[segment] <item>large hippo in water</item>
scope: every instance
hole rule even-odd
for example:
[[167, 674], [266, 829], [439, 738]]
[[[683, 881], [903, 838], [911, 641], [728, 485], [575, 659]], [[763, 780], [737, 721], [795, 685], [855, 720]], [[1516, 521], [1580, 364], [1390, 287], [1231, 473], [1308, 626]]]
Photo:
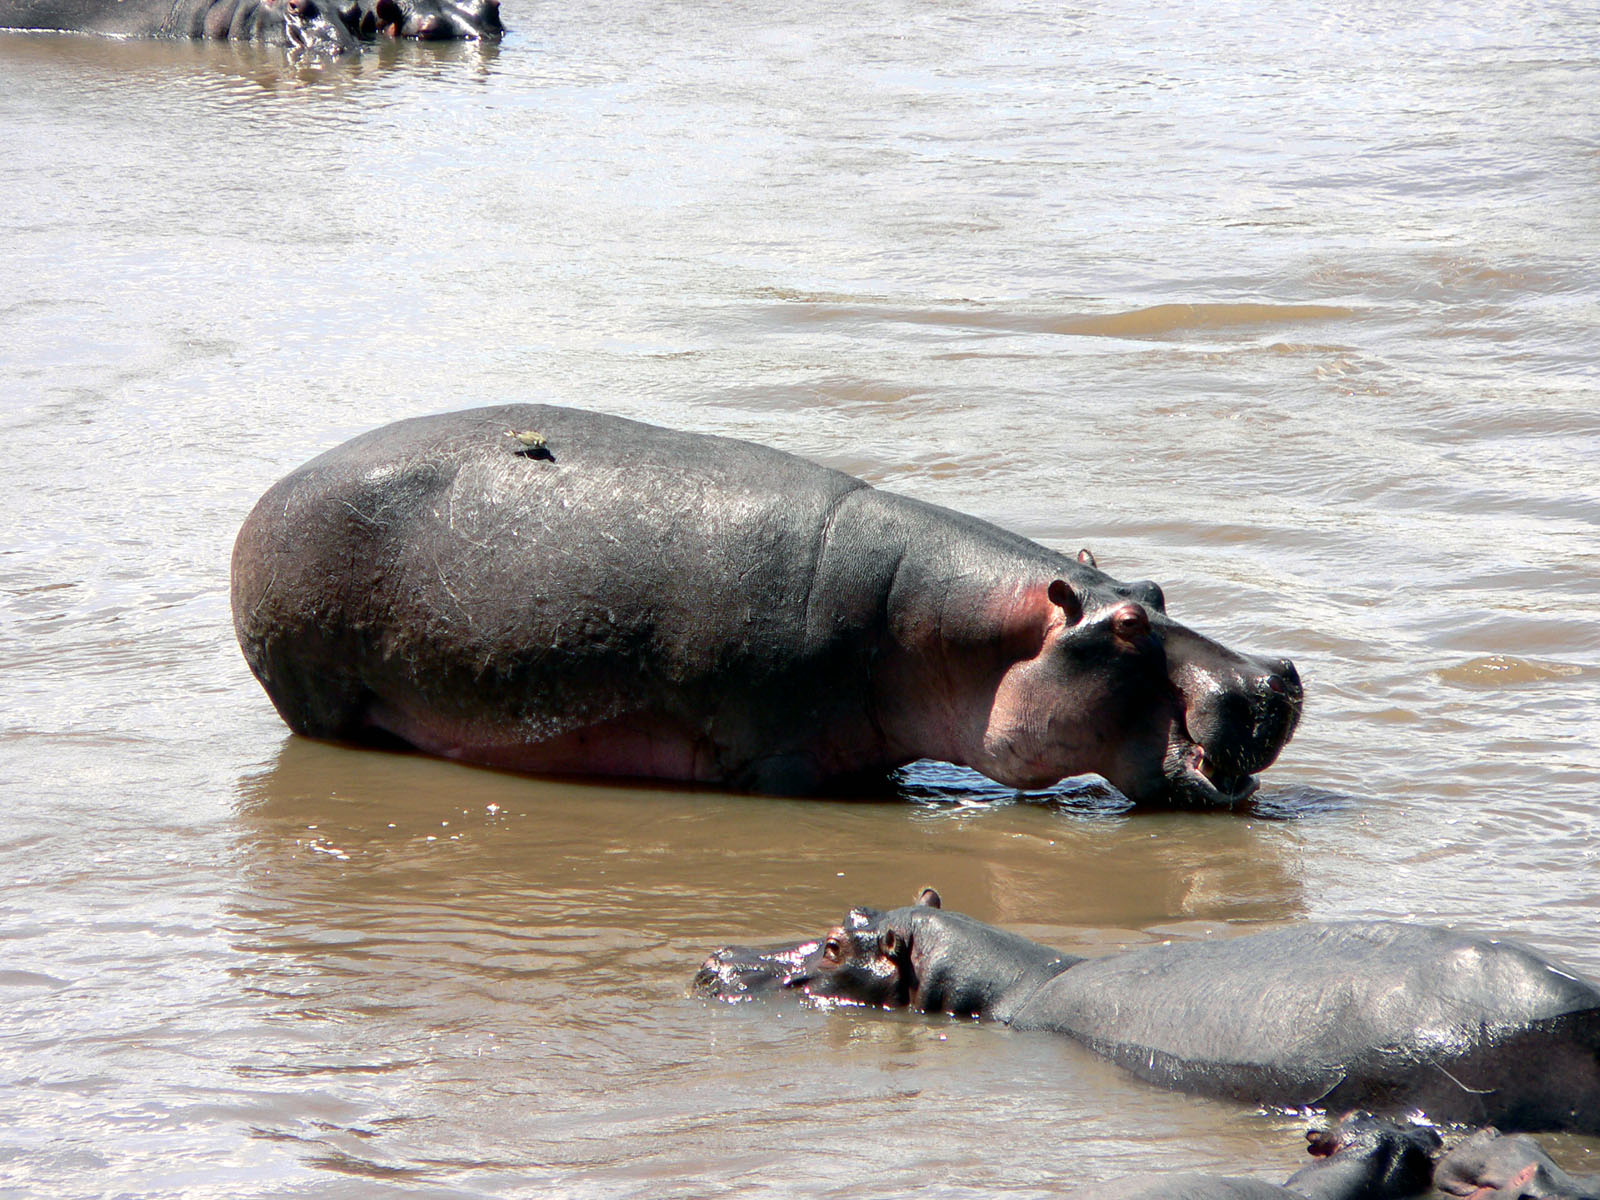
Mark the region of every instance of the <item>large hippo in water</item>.
[[1432, 1155], [1442, 1142], [1431, 1129], [1357, 1112], [1347, 1115], [1331, 1130], [1307, 1132], [1308, 1152], [1317, 1158], [1279, 1187], [1253, 1178], [1218, 1176], [1194, 1173], [1149, 1175], [1116, 1180], [1067, 1193], [1066, 1200], [1403, 1200], [1419, 1196], [1429, 1188], [1433, 1167]]
[[503, 33], [498, 0], [0, 0], [0, 30], [49, 31], [154, 38], [203, 38], [258, 42], [338, 55], [380, 35], [428, 40], [497, 38]]
[[1426, 1113], [1431, 1119], [1526, 1130], [1557, 1129], [1600, 1132], [1600, 988], [1517, 943], [1421, 925], [1383, 921], [1302, 924], [1228, 939], [1152, 945], [1101, 958], [1079, 959], [960, 914], [944, 911], [931, 888], [912, 906], [885, 912], [858, 908], [822, 939], [768, 951], [729, 947], [708, 957], [694, 983], [701, 994], [735, 1000], [784, 989], [811, 997], [991, 1019], [1018, 1029], [1066, 1034], [1148, 1082], [1259, 1105]]
[[301, 467], [268, 491], [243, 525], [233, 554], [232, 601], [237, 634], [247, 660], [291, 729], [320, 739], [392, 739], [448, 757], [519, 770], [662, 778], [784, 793], [856, 789], [919, 757], [968, 765], [1009, 787], [1042, 788], [1073, 774], [1098, 773], [1136, 802], [1227, 806], [1245, 799], [1296, 728], [1303, 692], [1292, 663], [1237, 654], [1169, 619], [1156, 584], [1120, 584], [1095, 568], [969, 516], [874, 489], [860, 480], [766, 447], [559, 407], [503, 406], [402, 421], [356, 438]]

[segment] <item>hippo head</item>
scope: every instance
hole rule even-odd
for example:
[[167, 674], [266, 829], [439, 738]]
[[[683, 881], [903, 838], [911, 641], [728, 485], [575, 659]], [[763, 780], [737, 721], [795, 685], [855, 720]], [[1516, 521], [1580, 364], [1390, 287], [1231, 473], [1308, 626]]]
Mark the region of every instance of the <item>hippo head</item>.
[[423, 41], [468, 40], [495, 40], [503, 34], [499, 0], [345, 0], [341, 12], [346, 25], [360, 37], [370, 39], [379, 35]]
[[1443, 1194], [1495, 1200], [1596, 1200], [1600, 1195], [1600, 1179], [1576, 1180], [1555, 1164], [1535, 1140], [1525, 1135], [1504, 1135], [1494, 1128], [1483, 1128], [1456, 1145], [1439, 1161], [1433, 1182]]
[[298, 55], [335, 57], [351, 52], [356, 46], [355, 39], [332, 7], [314, 0], [285, 0], [282, 6], [285, 36], [289, 45]]
[[[1345, 1115], [1336, 1125], [1326, 1131], [1307, 1131], [1308, 1153], [1321, 1160], [1297, 1173], [1286, 1184], [1291, 1190], [1308, 1194], [1323, 1194], [1312, 1182], [1318, 1177], [1336, 1171], [1342, 1184], [1339, 1193], [1376, 1198], [1416, 1196], [1428, 1190], [1433, 1177], [1433, 1155], [1443, 1143], [1437, 1133], [1429, 1128], [1357, 1111]], [[1351, 1187], [1351, 1167], [1360, 1170], [1362, 1188]]]
[[1189, 807], [1226, 807], [1240, 804], [1257, 790], [1256, 773], [1273, 763], [1296, 729], [1303, 706], [1303, 688], [1293, 662], [1235, 652], [1167, 617], [1162, 588], [1151, 582], [1120, 583], [1099, 571], [1086, 550], [1052, 581], [1030, 585], [1020, 597], [1000, 602], [1010, 609], [1001, 619], [1011, 628], [1040, 630], [1004, 671], [986, 718], [981, 750], [969, 758], [970, 764], [1008, 786], [1044, 788], [1069, 775], [1097, 772], [1135, 803]]
[[1008, 1004], [1032, 994], [1026, 981], [1047, 978], [1079, 961], [964, 915], [942, 910], [939, 893], [926, 887], [912, 906], [886, 911], [857, 907], [821, 939], [775, 948], [725, 947], [708, 956], [692, 983], [694, 991], [709, 998], [737, 1001], [785, 991], [822, 1004], [851, 1004], [976, 1016], [1006, 1017]]
[[707, 997], [731, 1001], [751, 999], [777, 992], [791, 992], [816, 1001], [896, 1008], [908, 1006], [909, 998], [895, 946], [895, 935], [885, 929], [883, 912], [867, 908], [855, 908], [821, 939], [775, 948], [723, 947], [708, 957], [693, 981], [694, 990]]

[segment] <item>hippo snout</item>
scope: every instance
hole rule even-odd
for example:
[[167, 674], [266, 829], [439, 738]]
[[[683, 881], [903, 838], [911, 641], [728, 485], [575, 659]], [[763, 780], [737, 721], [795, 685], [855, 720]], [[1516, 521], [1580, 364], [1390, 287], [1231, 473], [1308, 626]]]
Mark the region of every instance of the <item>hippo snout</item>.
[[723, 947], [712, 952], [704, 961], [694, 977], [691, 987], [693, 993], [708, 999], [717, 999], [731, 1002], [755, 998], [763, 994], [784, 989], [807, 953], [816, 948], [814, 942], [806, 945], [763, 949], [739, 946]]
[[1197, 655], [1184, 663], [1175, 680], [1184, 699], [1182, 728], [1170, 745], [1165, 771], [1176, 793], [1208, 803], [1238, 804], [1256, 791], [1255, 773], [1271, 765], [1294, 734], [1304, 707], [1304, 688], [1295, 664], [1287, 658], [1268, 659], [1228, 652], [1210, 644], [1217, 653]]
[[468, 27], [474, 31], [472, 36], [498, 37], [505, 31], [501, 18], [499, 0], [478, 0], [478, 3], [468, 3], [459, 10]]

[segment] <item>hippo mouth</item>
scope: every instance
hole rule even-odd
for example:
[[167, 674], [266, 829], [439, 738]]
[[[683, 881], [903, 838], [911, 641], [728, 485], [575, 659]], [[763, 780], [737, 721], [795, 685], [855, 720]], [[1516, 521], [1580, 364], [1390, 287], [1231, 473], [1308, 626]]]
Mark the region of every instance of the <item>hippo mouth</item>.
[[1209, 807], [1228, 807], [1241, 805], [1259, 790], [1259, 780], [1253, 773], [1228, 770], [1224, 756], [1207, 753], [1204, 747], [1181, 735], [1174, 738], [1169, 747], [1163, 767], [1171, 799], [1179, 805], [1199, 805]]
[[1233, 680], [1231, 686], [1195, 672], [1180, 691], [1184, 706], [1169, 732], [1168, 745], [1162, 766], [1170, 802], [1176, 806], [1237, 807], [1254, 795], [1260, 787], [1255, 773], [1271, 765], [1296, 731], [1304, 703], [1304, 689], [1292, 663], [1284, 658], [1253, 677]]
[[756, 999], [774, 992], [800, 987], [808, 977], [804, 971], [805, 961], [819, 949], [820, 943], [813, 941], [794, 946], [763, 948], [732, 946], [713, 951], [699, 968], [691, 984], [691, 992], [704, 998], [734, 1003]]

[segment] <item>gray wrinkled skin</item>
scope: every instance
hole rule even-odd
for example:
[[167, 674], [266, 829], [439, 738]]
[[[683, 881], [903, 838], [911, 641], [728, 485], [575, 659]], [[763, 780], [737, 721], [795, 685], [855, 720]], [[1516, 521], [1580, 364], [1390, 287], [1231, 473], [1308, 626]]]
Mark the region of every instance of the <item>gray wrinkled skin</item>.
[[1566, 1173], [1552, 1161], [1538, 1143], [1524, 1134], [1506, 1135], [1493, 1128], [1480, 1130], [1454, 1147], [1439, 1162], [1435, 1177], [1436, 1188], [1450, 1196], [1470, 1196], [1477, 1200], [1600, 1200], [1600, 1177], [1577, 1178]]

